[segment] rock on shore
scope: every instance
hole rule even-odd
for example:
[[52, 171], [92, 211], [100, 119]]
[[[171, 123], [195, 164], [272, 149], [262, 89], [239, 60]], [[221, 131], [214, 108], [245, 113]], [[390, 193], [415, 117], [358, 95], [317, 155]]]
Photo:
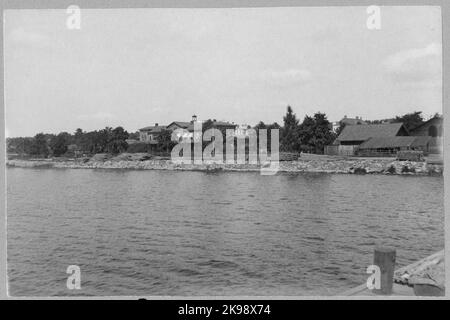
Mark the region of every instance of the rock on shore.
[[[282, 172], [306, 172], [329, 173], [366, 174], [427, 175], [442, 175], [443, 169], [443, 165], [435, 164], [428, 164], [425, 162], [397, 161], [392, 158], [346, 158], [318, 157], [314, 159], [301, 159], [294, 161], [281, 161], [279, 171]], [[105, 169], [171, 170], [208, 171], [260, 171], [260, 165], [241, 165], [235, 164], [231, 165], [203, 164], [199, 165], [187, 164], [177, 164], [167, 159], [157, 158], [151, 158], [147, 155], [135, 155], [123, 154], [115, 157], [109, 157], [100, 155], [96, 155], [89, 159], [65, 161], [48, 159], [42, 160], [23, 160], [15, 159], [7, 161], [7, 166], [13, 167], [36, 168], [80, 168]]]

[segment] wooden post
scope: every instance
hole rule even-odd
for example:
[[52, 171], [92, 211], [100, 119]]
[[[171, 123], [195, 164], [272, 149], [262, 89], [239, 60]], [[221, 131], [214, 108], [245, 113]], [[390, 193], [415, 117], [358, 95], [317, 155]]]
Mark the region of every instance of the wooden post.
[[373, 292], [378, 294], [387, 295], [392, 294], [394, 272], [395, 268], [396, 250], [392, 248], [384, 247], [376, 247], [374, 251], [374, 264], [380, 268], [380, 289], [374, 289]]

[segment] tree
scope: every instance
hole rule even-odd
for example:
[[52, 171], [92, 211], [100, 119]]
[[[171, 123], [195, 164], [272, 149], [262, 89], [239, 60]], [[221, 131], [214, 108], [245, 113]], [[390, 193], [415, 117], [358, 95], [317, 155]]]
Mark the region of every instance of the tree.
[[30, 154], [32, 153], [34, 146], [34, 138], [32, 137], [16, 137], [14, 138], [8, 138], [6, 139], [7, 145], [7, 152], [10, 153], [16, 153], [21, 155]]
[[336, 130], [335, 133], [336, 137], [340, 135], [344, 128], [345, 128], [346, 124], [342, 122]]
[[[112, 144], [114, 143], [113, 140], [114, 140], [112, 136], [113, 135], [112, 131], [113, 131], [112, 127], [105, 127], [105, 129], [100, 130], [95, 136], [95, 140], [100, 152], [109, 152], [109, 150], [113, 150]], [[108, 145], [111, 143], [111, 146]]]
[[313, 152], [319, 154], [323, 153], [324, 146], [331, 144], [335, 137], [335, 135], [332, 130], [332, 124], [328, 120], [324, 113], [316, 112], [313, 117], [306, 115], [303, 121], [300, 125], [298, 130], [301, 150], [309, 152]]
[[283, 117], [284, 125], [281, 131], [280, 138], [280, 148], [284, 151], [299, 151], [298, 128], [298, 120], [293, 112], [292, 108], [288, 105], [286, 115]]
[[36, 134], [33, 140], [33, 143], [31, 147], [30, 153], [34, 155], [38, 155], [42, 156], [47, 157], [49, 153], [49, 149], [46, 135], [43, 133], [40, 133]]
[[83, 152], [88, 153], [95, 153], [97, 152], [96, 139], [97, 131], [91, 131], [93, 132], [88, 132], [83, 134], [77, 142], [77, 144]]
[[315, 124], [315, 122], [313, 117], [306, 115], [304, 118], [303, 122], [299, 125], [298, 132], [300, 146], [300, 150], [303, 151], [309, 152], [313, 152], [312, 144], [311, 140], [312, 141], [315, 129], [314, 130]]
[[56, 136], [52, 137], [49, 144], [50, 148], [52, 151], [53, 155], [57, 156], [61, 156], [67, 152], [68, 146], [70, 143], [70, 139], [71, 137], [69, 133], [65, 132], [61, 132]]
[[161, 134], [158, 136], [157, 141], [158, 139], [158, 144], [162, 151], [169, 152], [176, 144], [175, 142], [171, 140], [171, 138], [172, 132], [169, 130], [162, 130]]
[[260, 129], [267, 129], [267, 128], [266, 124], [262, 121], [260, 121], [254, 128], [257, 133], [258, 133]]
[[128, 145], [126, 141], [127, 138], [128, 140], [128, 133], [123, 127], [119, 126], [112, 130], [108, 130], [111, 128], [106, 128], [104, 132], [101, 134], [106, 135], [104, 134], [108, 135], [106, 148], [109, 153], [111, 153], [115, 154], [123, 152], [127, 149]]
[[407, 130], [409, 130], [413, 129], [417, 127], [425, 122], [423, 118], [422, 113], [421, 111], [415, 111], [415, 112], [404, 114], [406, 115], [400, 116], [396, 116], [396, 118], [392, 121], [397, 123], [399, 122], [403, 123]]
[[73, 135], [73, 143], [77, 145], [77, 146], [81, 146], [83, 143], [83, 139], [85, 134], [81, 128], [77, 128], [74, 134]]
[[335, 136], [332, 130], [332, 124], [328, 120], [325, 113], [318, 112], [314, 114], [314, 134], [310, 144], [315, 148], [315, 153], [322, 154], [324, 150], [324, 146], [331, 144], [334, 140]]

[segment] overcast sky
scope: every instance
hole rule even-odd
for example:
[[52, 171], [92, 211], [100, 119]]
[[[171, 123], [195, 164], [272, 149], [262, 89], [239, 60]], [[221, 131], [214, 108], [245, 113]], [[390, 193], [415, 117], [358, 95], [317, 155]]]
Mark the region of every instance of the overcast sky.
[[73, 132], [77, 128], [91, 130], [121, 125], [130, 132], [155, 123], [166, 124], [172, 121], [189, 121], [194, 113], [201, 119], [213, 118], [254, 125], [259, 121], [281, 123], [287, 105], [291, 105], [299, 118], [317, 111], [325, 112], [332, 122], [345, 116], [360, 116], [364, 119], [387, 118], [421, 109], [427, 117], [442, 110], [442, 74], [441, 15], [439, 7], [381, 7], [381, 30], [368, 30], [366, 7], [290, 8], [184, 9], [81, 9], [81, 30], [69, 30], [66, 26], [66, 10], [6, 10], [4, 27], [6, 131], [8, 136], [31, 136], [39, 132], [57, 133], [61, 131]]

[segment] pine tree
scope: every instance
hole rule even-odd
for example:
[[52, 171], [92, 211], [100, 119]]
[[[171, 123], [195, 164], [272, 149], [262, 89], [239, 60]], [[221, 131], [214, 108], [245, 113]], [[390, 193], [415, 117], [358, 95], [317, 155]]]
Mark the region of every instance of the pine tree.
[[298, 133], [299, 122], [291, 107], [288, 105], [286, 115], [283, 117], [284, 125], [281, 131], [280, 140], [280, 147], [282, 151], [299, 151], [299, 145], [300, 147]]

